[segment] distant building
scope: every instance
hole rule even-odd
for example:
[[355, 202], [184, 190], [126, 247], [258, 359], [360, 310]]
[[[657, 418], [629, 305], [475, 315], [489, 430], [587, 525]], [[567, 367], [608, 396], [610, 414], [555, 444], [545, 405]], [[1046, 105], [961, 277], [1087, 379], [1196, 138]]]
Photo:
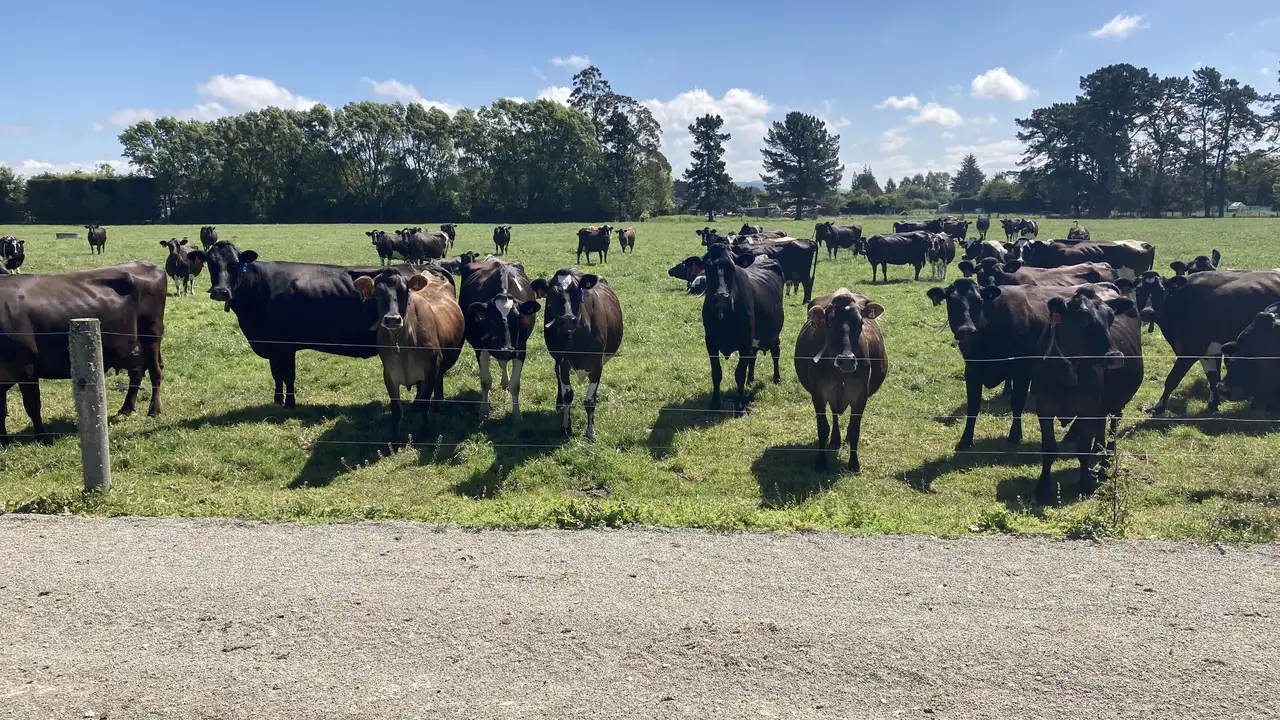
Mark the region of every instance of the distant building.
[[744, 215], [751, 217], [777, 217], [780, 213], [780, 208], [776, 205], [771, 205], [766, 207], [748, 208], [744, 210]]

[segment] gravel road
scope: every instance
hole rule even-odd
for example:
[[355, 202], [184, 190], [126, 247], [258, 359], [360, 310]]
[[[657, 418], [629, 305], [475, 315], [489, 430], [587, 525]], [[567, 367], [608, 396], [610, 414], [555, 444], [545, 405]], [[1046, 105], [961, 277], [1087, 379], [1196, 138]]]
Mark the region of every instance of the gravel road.
[[7, 718], [641, 718], [1237, 718], [1276, 717], [1280, 703], [1280, 547], [1220, 547], [1148, 542], [1091, 543], [999, 538], [946, 541], [916, 537], [853, 538], [823, 534], [769, 535], [654, 531], [477, 533], [400, 523], [329, 526], [273, 525], [201, 520], [47, 518], [0, 516], [0, 716]]

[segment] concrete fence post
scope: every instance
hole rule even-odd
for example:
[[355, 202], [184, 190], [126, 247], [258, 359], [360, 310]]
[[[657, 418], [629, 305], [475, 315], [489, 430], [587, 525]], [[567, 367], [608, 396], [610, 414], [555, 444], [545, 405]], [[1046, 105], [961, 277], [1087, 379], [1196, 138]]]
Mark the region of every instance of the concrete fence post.
[[110, 464], [105, 379], [100, 322], [97, 318], [71, 319], [70, 328], [70, 352], [73, 393], [77, 414], [77, 426], [81, 450], [84, 491], [108, 491], [110, 484]]

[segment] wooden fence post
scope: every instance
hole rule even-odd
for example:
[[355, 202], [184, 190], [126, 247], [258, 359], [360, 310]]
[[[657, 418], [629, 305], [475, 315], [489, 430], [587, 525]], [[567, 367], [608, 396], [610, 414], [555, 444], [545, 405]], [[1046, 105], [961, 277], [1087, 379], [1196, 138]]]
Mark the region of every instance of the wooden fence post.
[[77, 414], [77, 426], [81, 450], [84, 492], [108, 490], [110, 485], [110, 464], [105, 379], [100, 322], [97, 318], [71, 319], [70, 328], [70, 352], [73, 393]]

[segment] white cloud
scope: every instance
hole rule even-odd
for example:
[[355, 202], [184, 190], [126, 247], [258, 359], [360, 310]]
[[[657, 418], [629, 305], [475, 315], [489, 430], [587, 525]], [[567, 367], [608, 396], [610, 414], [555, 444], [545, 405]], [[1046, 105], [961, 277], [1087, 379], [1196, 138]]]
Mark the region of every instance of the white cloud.
[[366, 77], [360, 81], [364, 84], [369, 85], [375, 97], [391, 99], [403, 103], [416, 103], [427, 109], [437, 108], [451, 115], [462, 109], [461, 105], [442, 101], [428, 100], [423, 98], [415, 86], [393, 79], [379, 81]]
[[555, 66], [570, 69], [575, 71], [584, 69], [591, 64], [590, 58], [586, 56], [570, 55], [572, 56], [558, 56], [551, 58], [549, 62]]
[[989, 99], [1002, 99], [1014, 101], [1023, 101], [1035, 93], [1028, 85], [1009, 73], [1004, 67], [996, 67], [974, 78], [971, 84], [971, 89], [973, 96]]
[[174, 111], [157, 111], [147, 108], [127, 108], [114, 111], [103, 121], [94, 122], [94, 131], [102, 131], [108, 124], [121, 127], [163, 116], [172, 116], [182, 120], [211, 120], [228, 115], [260, 110], [270, 107], [294, 110], [307, 110], [316, 105], [316, 101], [295, 94], [280, 86], [270, 79], [242, 74], [231, 76], [218, 74], [197, 86], [197, 93], [211, 101]]
[[130, 168], [127, 162], [119, 160], [102, 160], [92, 163], [52, 163], [29, 159], [8, 166], [12, 168], [17, 175], [28, 177], [48, 172], [61, 174], [82, 171], [92, 171], [100, 164], [104, 162], [108, 164], [119, 173], [124, 174], [129, 172]]
[[535, 99], [540, 100], [548, 99], [563, 105], [567, 105], [572, 92], [571, 88], [563, 86], [553, 86], [542, 89], [538, 93]]
[[920, 101], [913, 93], [902, 97], [891, 96], [879, 104], [875, 106], [875, 109], [888, 109], [899, 110], [908, 109], [915, 110], [920, 107]]
[[512, 97], [505, 98], [505, 99], [513, 102], [522, 104], [528, 102], [525, 98], [521, 96], [516, 96]]
[[892, 128], [882, 133], [879, 148], [881, 152], [888, 153], [894, 152], [904, 147], [909, 143], [909, 139], [901, 128]]
[[915, 124], [931, 123], [946, 127], [953, 127], [963, 123], [963, 118], [954, 108], [942, 106], [936, 103], [928, 103], [920, 108], [918, 113], [908, 118], [908, 122]]
[[768, 128], [767, 116], [774, 108], [765, 97], [742, 88], [732, 88], [718, 99], [702, 88], [684, 92], [667, 101], [652, 99], [643, 102], [663, 128], [663, 151], [677, 175], [687, 166], [692, 143], [686, 128], [699, 117], [707, 114], [718, 115], [724, 120], [724, 130], [733, 135], [726, 145], [726, 169], [737, 180], [748, 180], [757, 178], [762, 170], [759, 152]]
[[1143, 22], [1145, 16], [1139, 15], [1130, 15], [1122, 13], [1113, 18], [1101, 27], [1090, 32], [1091, 36], [1095, 38], [1124, 39], [1139, 30], [1147, 28], [1148, 24]]
[[971, 153], [975, 155], [981, 167], [988, 176], [1001, 171], [1016, 169], [1017, 163], [1022, 157], [1025, 146], [1020, 140], [1010, 139], [979, 144], [950, 146], [945, 149], [946, 159], [950, 166], [957, 166], [965, 156]]

